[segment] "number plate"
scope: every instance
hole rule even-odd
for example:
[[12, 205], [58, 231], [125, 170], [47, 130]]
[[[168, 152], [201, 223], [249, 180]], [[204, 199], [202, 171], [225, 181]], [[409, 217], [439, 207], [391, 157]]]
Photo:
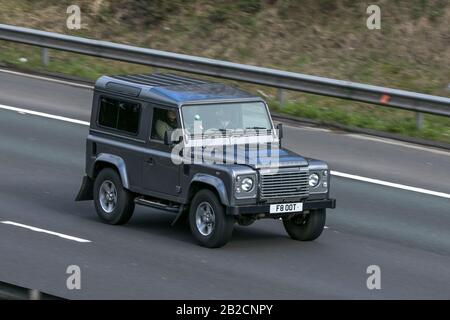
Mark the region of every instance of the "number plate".
[[282, 213], [299, 212], [303, 211], [303, 203], [287, 203], [283, 204], [274, 204], [270, 205], [270, 213]]

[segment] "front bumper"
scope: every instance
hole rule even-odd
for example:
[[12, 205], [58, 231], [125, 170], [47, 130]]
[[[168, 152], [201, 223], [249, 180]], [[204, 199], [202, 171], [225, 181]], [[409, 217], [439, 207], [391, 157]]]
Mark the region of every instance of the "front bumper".
[[[243, 206], [233, 207], [227, 207], [227, 213], [231, 215], [252, 215], [263, 214], [270, 215], [270, 204], [264, 204], [260, 205]], [[336, 206], [336, 199], [324, 199], [322, 200], [315, 200], [307, 201], [303, 202], [303, 211], [318, 209], [324, 209], [329, 208], [334, 209]]]

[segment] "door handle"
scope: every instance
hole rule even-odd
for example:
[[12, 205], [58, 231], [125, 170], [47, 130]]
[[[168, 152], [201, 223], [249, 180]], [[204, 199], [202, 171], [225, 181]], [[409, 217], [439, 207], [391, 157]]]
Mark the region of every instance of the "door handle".
[[147, 164], [152, 165], [154, 164], [153, 159], [154, 158], [147, 158], [145, 161]]

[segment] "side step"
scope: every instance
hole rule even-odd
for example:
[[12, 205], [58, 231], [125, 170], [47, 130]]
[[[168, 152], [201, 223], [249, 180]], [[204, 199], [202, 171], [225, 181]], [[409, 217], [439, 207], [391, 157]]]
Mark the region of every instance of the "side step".
[[133, 201], [137, 204], [149, 207], [151, 207], [159, 209], [173, 212], [178, 213], [180, 208], [179, 205], [173, 206], [171, 206], [165, 203], [159, 202], [155, 200], [150, 200], [143, 197], [138, 197]]

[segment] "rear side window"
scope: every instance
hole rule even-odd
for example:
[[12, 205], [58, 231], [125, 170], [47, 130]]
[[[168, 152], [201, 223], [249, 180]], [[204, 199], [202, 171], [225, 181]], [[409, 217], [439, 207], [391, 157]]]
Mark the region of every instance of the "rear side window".
[[137, 134], [138, 130], [141, 108], [139, 104], [135, 103], [127, 102], [109, 98], [101, 97], [100, 102], [100, 107], [98, 123], [102, 126], [126, 132], [132, 134]]

